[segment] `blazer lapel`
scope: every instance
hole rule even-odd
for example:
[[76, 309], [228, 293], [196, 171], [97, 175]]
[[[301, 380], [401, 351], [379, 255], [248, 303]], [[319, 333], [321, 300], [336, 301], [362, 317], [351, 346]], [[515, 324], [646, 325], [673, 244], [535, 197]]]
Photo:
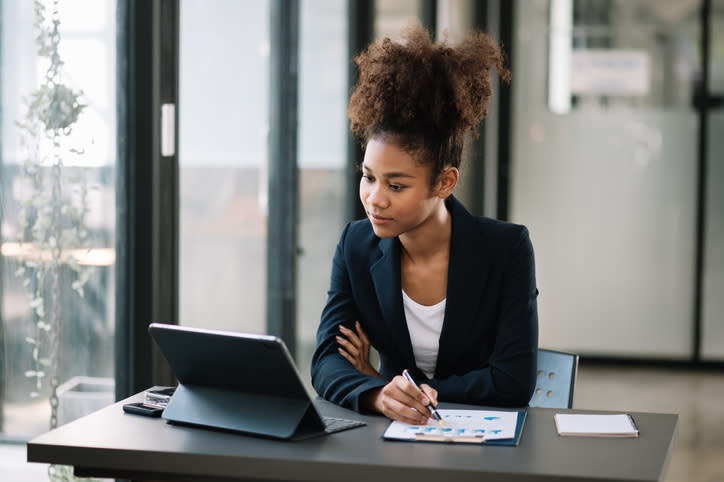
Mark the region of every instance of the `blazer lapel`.
[[383, 319], [386, 323], [390, 332], [390, 336], [388, 340], [397, 342], [395, 348], [403, 359], [414, 366], [414, 356], [402, 304], [400, 266], [400, 253], [399, 240], [395, 238], [385, 238], [380, 240], [379, 247], [382, 256], [370, 266], [370, 271]]
[[452, 232], [446, 296], [447, 300], [443, 326], [440, 338], [436, 372], [448, 374], [462, 351], [460, 347], [465, 345], [469, 333], [472, 329], [483, 286], [481, 263], [482, 263], [482, 247], [475, 236], [473, 216], [455, 199], [451, 198]]

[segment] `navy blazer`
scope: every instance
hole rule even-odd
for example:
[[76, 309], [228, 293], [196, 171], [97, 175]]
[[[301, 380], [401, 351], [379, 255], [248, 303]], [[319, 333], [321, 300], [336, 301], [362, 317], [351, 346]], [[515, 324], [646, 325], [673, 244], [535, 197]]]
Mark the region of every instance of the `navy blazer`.
[[427, 383], [438, 391], [438, 399], [442, 401], [494, 406], [526, 406], [535, 387], [538, 334], [537, 297], [533, 250], [527, 229], [523, 226], [471, 215], [455, 198], [451, 197], [445, 202], [452, 219], [452, 229], [445, 311], [434, 378], [429, 380], [416, 366], [403, 308], [400, 268], [400, 243], [398, 238], [377, 238], [369, 220], [356, 221], [345, 226], [334, 255], [328, 299], [321, 318], [311, 370], [313, 386], [322, 397], [342, 406], [360, 411], [359, 396], [370, 389], [385, 385], [387, 381], [358, 372], [337, 350], [339, 346], [335, 339], [341, 323], [353, 330], [355, 321], [359, 321], [380, 356], [380, 372], [388, 381], [407, 368], [420, 383]]

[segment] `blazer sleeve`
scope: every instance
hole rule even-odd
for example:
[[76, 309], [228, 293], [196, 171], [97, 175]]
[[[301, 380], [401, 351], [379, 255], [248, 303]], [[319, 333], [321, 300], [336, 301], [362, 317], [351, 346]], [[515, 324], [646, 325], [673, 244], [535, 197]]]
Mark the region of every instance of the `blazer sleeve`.
[[496, 323], [496, 336], [493, 351], [488, 363], [484, 368], [464, 372], [460, 370], [461, 375], [452, 375], [443, 379], [432, 379], [428, 383], [439, 392], [439, 400], [484, 405], [511, 406], [527, 406], [535, 388], [537, 364], [538, 326], [537, 301], [538, 291], [536, 287], [534, 255], [533, 248], [526, 227], [521, 227], [519, 238], [515, 241], [511, 251], [510, 260], [503, 272], [499, 313]]
[[338, 351], [339, 346], [335, 338], [339, 333], [339, 325], [343, 324], [354, 331], [354, 322], [359, 320], [359, 310], [354, 299], [349, 267], [351, 257], [346, 253], [345, 244], [351, 242], [348, 238], [350, 227], [349, 223], [343, 231], [334, 256], [327, 302], [322, 314], [316, 338], [316, 347], [313, 355], [311, 367], [312, 384], [317, 392], [324, 398], [334, 403], [360, 412], [359, 397], [368, 390], [386, 385], [386, 380], [364, 374], [355, 369]]

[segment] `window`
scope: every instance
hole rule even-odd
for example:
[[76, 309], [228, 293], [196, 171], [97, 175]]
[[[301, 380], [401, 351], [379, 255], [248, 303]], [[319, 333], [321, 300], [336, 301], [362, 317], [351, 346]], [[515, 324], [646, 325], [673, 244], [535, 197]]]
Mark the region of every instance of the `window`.
[[345, 203], [351, 194], [347, 192], [347, 179], [346, 144], [348, 124], [346, 112], [348, 98], [347, 85], [347, 12], [345, 3], [334, 0], [315, 1], [301, 1], [300, 27], [299, 124], [299, 234], [300, 254], [298, 259], [297, 308], [297, 364], [304, 380], [309, 382], [309, 373], [316, 332], [327, 295], [334, 251], [345, 220]]
[[269, 6], [267, 1], [254, 2], [220, 1], [211, 8], [203, 0], [184, 0], [180, 2], [179, 89], [179, 324], [191, 326], [261, 333], [265, 331], [267, 213], [266, 209], [269, 51]]
[[[50, 423], [59, 425], [114, 401], [114, 361], [116, 146], [116, 1], [68, 1], [39, 3], [45, 11], [34, 8], [33, 2], [9, 1], [0, 2], [0, 91], [2, 96], [0, 176], [0, 280], [0, 409], [0, 441], [21, 441], [48, 430]], [[41, 13], [47, 51], [39, 56], [36, 39], [40, 32], [33, 24]], [[58, 400], [57, 411], [51, 410], [51, 400]], [[55, 19], [59, 37], [52, 36]], [[3, 452], [0, 444], [0, 465], [4, 465]]]
[[512, 75], [512, 113], [513, 125], [510, 211], [512, 220], [528, 225], [535, 246], [541, 327], [541, 345], [585, 353], [624, 357], [687, 359], [692, 355], [692, 320], [694, 296], [697, 202], [697, 112], [692, 100], [702, 63], [699, 52], [701, 2], [692, 2], [677, 10], [667, 4], [638, 1], [540, 1], [516, 10]]
[[[267, 149], [269, 114], [269, 2], [219, 2], [213, 10], [200, 0], [181, 1], [180, 32], [180, 157], [180, 199], [179, 322], [183, 325], [251, 332], [266, 333], [266, 277], [268, 154]], [[333, 252], [344, 221], [347, 114], [346, 4], [335, 0], [300, 3], [298, 168], [299, 172], [299, 246], [297, 294], [297, 365], [306, 381], [317, 326], [326, 297]]]

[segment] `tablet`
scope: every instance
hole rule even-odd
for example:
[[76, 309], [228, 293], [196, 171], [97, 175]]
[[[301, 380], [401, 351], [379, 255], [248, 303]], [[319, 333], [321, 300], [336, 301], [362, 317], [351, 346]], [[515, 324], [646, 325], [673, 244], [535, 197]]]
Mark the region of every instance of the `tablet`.
[[292, 358], [283, 341], [277, 336], [204, 329], [157, 323], [149, 325], [149, 332], [169, 364], [179, 384], [162, 415], [168, 422], [234, 431], [282, 439], [299, 439], [322, 435], [365, 425], [360, 420], [322, 417], [317, 410], [301, 379]]

